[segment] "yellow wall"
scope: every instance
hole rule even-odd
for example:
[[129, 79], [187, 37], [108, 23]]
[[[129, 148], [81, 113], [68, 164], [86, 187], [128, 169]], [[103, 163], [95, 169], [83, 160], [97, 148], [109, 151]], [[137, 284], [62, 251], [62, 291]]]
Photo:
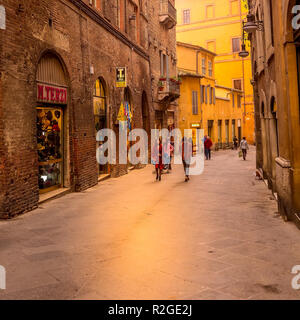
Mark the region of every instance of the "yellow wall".
[[[243, 108], [237, 106], [237, 96], [243, 93], [240, 91], [234, 91], [230, 88], [215, 86], [215, 73], [210, 78], [208, 75], [203, 76], [196, 72], [197, 58], [198, 57], [199, 68], [202, 72], [201, 63], [203, 57], [214, 62], [214, 56], [214, 55], [200, 48], [178, 43], [177, 48], [179, 75], [180, 74], [182, 82], [180, 90], [181, 94], [179, 101], [179, 127], [183, 134], [185, 129], [192, 129], [194, 125], [199, 124], [199, 128], [204, 129], [205, 136], [210, 134], [213, 141], [217, 146], [223, 147], [227, 145], [231, 145], [233, 141], [234, 135], [238, 137], [238, 124], [240, 123], [241, 127], [241, 131], [240, 135], [242, 136], [244, 127], [243, 120]], [[215, 104], [212, 98], [212, 104], [210, 104], [210, 100], [208, 95], [207, 103], [201, 103], [201, 85], [214, 87], [216, 94]], [[198, 115], [193, 115], [192, 91], [197, 91], [198, 97]], [[208, 130], [208, 121], [213, 119], [213, 126], [211, 131]], [[219, 135], [218, 123], [220, 119], [222, 121], [221, 132], [221, 136]], [[226, 133], [226, 120], [229, 120], [228, 131], [228, 136]], [[233, 132], [232, 125], [232, 120], [235, 120], [235, 132]], [[235, 102], [234, 106], [232, 99], [233, 95]], [[214, 71], [214, 63], [213, 64]]]
[[[176, 0], [176, 5], [178, 18], [177, 33], [177, 41], [200, 46], [207, 49], [214, 50], [217, 54], [215, 61], [215, 76], [217, 84], [228, 87], [233, 87], [233, 79], [243, 79], [244, 72], [245, 99], [242, 100], [244, 115], [242, 118], [244, 129], [242, 135], [247, 136], [249, 142], [254, 142], [254, 118], [253, 89], [250, 80], [252, 79], [251, 62], [251, 58], [241, 59], [237, 53], [233, 53], [232, 46], [232, 38], [241, 37], [242, 19], [246, 18], [247, 10], [245, 6], [246, 0], [234, 0], [236, 1], [222, 0], [203, 1], [195, 0]], [[190, 9], [191, 20], [189, 24], [183, 24], [183, 10]], [[246, 42], [248, 51], [250, 49], [250, 43]], [[214, 5], [211, 9], [206, 7], [210, 5]], [[186, 63], [190, 59], [186, 59]], [[215, 47], [212, 43], [215, 42]]]

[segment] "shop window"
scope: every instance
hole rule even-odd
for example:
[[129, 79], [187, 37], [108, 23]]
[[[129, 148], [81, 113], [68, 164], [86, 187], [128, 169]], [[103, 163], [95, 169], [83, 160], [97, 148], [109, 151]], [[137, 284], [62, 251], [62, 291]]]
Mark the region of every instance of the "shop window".
[[[96, 136], [98, 132], [103, 129], [107, 128], [107, 124], [106, 103], [106, 97], [105, 86], [104, 81], [100, 78], [96, 80], [94, 88], [94, 95], [93, 100], [94, 104], [94, 108], [95, 130]], [[101, 174], [108, 173], [108, 166], [106, 165], [99, 165], [99, 166], [98, 170], [100, 175]], [[98, 149], [105, 141], [101, 142], [97, 141], [96, 149], [97, 148]]]
[[62, 124], [63, 126], [62, 117], [62, 109], [57, 107], [37, 107], [37, 143], [39, 167], [39, 188], [41, 192], [48, 191], [58, 188], [62, 186], [63, 151], [62, 150]]
[[218, 141], [220, 145], [222, 142], [222, 120], [218, 120]]
[[64, 183], [64, 128], [64, 109], [67, 105], [68, 97], [67, 82], [65, 76], [64, 69], [60, 61], [55, 55], [48, 53], [43, 56], [39, 63], [36, 76], [37, 84], [36, 130], [37, 138], [38, 168], [38, 183], [41, 194], [62, 187]]
[[237, 53], [240, 52], [240, 38], [232, 38], [232, 51], [233, 53]]
[[213, 131], [214, 120], [208, 120], [208, 135], [213, 141], [214, 139]]
[[225, 120], [225, 138], [226, 144], [229, 144], [229, 120]]
[[103, 81], [101, 79], [97, 79], [95, 84], [94, 91], [94, 110], [95, 124], [95, 128], [96, 132], [106, 127], [106, 98]]

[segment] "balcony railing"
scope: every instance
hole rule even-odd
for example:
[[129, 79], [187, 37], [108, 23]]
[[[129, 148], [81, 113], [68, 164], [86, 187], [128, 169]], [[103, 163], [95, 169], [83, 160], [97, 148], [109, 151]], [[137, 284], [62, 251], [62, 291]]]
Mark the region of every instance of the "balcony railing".
[[158, 89], [158, 97], [160, 101], [167, 100], [170, 102], [171, 102], [179, 98], [180, 96], [180, 85], [179, 81], [172, 79], [168, 79], [164, 80], [160, 80], [160, 85]]
[[170, 0], [160, 0], [160, 11], [159, 18], [161, 23], [165, 25], [170, 29], [172, 29], [177, 23], [177, 12]]

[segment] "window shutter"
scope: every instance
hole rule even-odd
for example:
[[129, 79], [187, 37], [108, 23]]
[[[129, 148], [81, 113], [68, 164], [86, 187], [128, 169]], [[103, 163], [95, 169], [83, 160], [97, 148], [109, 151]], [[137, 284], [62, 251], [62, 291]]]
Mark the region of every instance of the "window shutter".
[[216, 102], [216, 91], [214, 87], [213, 89], [213, 103], [215, 106]]
[[196, 91], [192, 91], [192, 107], [193, 115], [197, 115], [198, 113], [198, 92]]
[[209, 103], [208, 102], [208, 89], [207, 91], [208, 87], [206, 85], [205, 87], [205, 104]]

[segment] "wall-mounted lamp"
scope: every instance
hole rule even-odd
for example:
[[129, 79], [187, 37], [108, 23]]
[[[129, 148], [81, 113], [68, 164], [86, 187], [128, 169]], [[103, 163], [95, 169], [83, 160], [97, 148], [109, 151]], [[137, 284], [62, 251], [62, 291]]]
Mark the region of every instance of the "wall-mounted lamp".
[[255, 18], [254, 14], [249, 14], [247, 15], [247, 19], [243, 24], [243, 30], [248, 33], [252, 33], [258, 31], [263, 31], [264, 29], [264, 25], [263, 21], [256, 21]]
[[243, 49], [239, 52], [239, 56], [242, 58], [245, 58], [249, 56], [249, 52], [246, 50], [246, 46], [244, 42], [241, 47], [243, 47], [240, 49]]

